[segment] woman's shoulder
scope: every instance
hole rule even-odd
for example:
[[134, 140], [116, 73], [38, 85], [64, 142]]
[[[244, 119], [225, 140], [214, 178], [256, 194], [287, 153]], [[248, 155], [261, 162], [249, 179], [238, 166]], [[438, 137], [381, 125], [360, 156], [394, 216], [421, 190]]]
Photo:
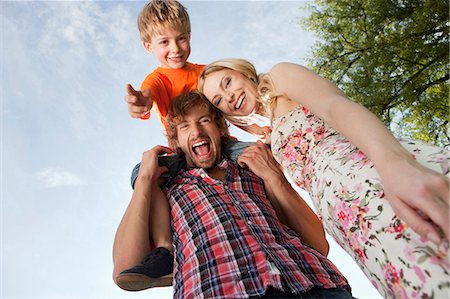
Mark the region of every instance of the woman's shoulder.
[[286, 70], [286, 69], [290, 70], [294, 69], [301, 70], [309, 70], [306, 67], [296, 63], [288, 62], [279, 62], [272, 66], [270, 72], [274, 72]]

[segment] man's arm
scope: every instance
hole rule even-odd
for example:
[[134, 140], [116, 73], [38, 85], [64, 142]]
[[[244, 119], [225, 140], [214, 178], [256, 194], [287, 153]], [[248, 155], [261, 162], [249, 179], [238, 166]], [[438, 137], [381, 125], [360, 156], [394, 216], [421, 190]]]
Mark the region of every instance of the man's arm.
[[285, 218], [285, 223], [296, 231], [302, 242], [318, 251], [325, 256], [328, 254], [329, 247], [321, 221], [316, 214], [293, 188], [286, 178], [278, 162], [273, 158], [272, 154], [266, 145], [259, 141], [256, 145], [248, 147], [238, 159], [240, 166], [246, 165], [257, 175], [263, 180], [269, 198], [275, 209], [281, 209], [282, 214]]
[[159, 153], [172, 151], [166, 147], [158, 146], [144, 153], [143, 156], [138, 176], [135, 183], [135, 188], [130, 202], [120, 223], [116, 233], [113, 248], [113, 261], [114, 265], [113, 276], [113, 280], [123, 271], [140, 263], [146, 255], [150, 254], [151, 248], [149, 238], [149, 214], [151, 206], [151, 201], [158, 196], [165, 196], [161, 190], [158, 183], [158, 179], [164, 170], [164, 168], [158, 166], [157, 157]]

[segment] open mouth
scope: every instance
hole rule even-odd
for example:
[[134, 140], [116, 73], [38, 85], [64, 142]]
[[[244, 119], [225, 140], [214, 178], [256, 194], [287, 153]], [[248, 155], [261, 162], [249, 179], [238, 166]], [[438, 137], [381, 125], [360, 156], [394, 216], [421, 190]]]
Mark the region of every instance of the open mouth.
[[209, 142], [204, 140], [205, 141], [200, 141], [193, 144], [192, 147], [192, 151], [197, 157], [200, 160], [208, 158], [210, 154], [211, 150], [211, 146]]
[[242, 105], [245, 99], [245, 94], [244, 94], [240, 96], [236, 103], [235, 108], [236, 110], [240, 108]]

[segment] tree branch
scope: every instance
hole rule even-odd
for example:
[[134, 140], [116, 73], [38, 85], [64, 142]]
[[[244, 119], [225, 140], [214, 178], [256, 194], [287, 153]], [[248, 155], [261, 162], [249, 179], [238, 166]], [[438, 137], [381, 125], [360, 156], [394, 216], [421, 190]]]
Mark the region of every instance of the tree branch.
[[449, 73], [446, 73], [446, 75], [436, 80], [428, 82], [428, 83], [424, 85], [419, 89], [418, 88], [416, 93], [419, 95], [419, 96], [429, 88], [435, 85], [439, 84], [448, 80], [449, 80], [450, 76]]
[[346, 75], [348, 71], [356, 61], [360, 59], [360, 58], [359, 54], [357, 57], [350, 61], [345, 70], [337, 80], [335, 83], [337, 84], [335, 85], [339, 85], [344, 76]]

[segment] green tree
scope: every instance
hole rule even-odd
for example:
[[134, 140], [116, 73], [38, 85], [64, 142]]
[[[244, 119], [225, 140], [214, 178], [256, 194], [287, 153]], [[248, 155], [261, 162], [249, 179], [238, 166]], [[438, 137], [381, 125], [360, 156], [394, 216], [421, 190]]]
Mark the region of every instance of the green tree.
[[309, 66], [320, 74], [336, 83], [349, 97], [365, 106], [377, 115], [398, 135], [411, 137], [444, 146], [450, 145], [449, 126], [449, 71], [448, 67], [449, 57], [449, 2], [445, 0], [317, 0], [310, 5], [311, 15], [302, 21], [303, 26], [315, 33], [319, 41], [314, 47], [308, 62]]

